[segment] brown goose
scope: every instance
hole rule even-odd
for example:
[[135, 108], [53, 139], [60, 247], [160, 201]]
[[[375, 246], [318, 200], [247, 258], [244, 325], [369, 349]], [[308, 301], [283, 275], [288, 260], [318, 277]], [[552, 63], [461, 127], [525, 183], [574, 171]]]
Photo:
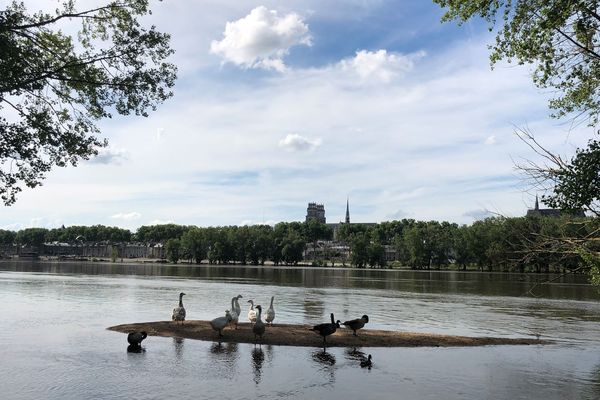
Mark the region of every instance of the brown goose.
[[185, 294], [183, 292], [179, 294], [179, 305], [173, 309], [172, 318], [173, 321], [181, 321], [182, 324], [185, 319], [186, 315], [186, 311], [183, 305], [182, 298]]
[[353, 335], [358, 337], [356, 331], [364, 327], [365, 324], [369, 322], [369, 318], [367, 315], [363, 315], [361, 318], [347, 321], [343, 323], [343, 325], [353, 330]]

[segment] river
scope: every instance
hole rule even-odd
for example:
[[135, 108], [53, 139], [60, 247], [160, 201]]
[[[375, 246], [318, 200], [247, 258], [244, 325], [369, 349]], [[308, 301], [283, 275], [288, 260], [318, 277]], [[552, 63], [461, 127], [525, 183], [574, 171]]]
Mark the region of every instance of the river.
[[[2, 399], [280, 399], [511, 399], [600, 399], [600, 305], [598, 292], [580, 276], [568, 276], [534, 288], [535, 283], [552, 277], [519, 274], [254, 267], [141, 265], [88, 263], [0, 262], [0, 352], [0, 391]], [[536, 337], [553, 341], [549, 346], [494, 346], [467, 348], [388, 348], [328, 349], [240, 344], [222, 344], [182, 339], [151, 337], [145, 340], [143, 353], [128, 353], [125, 335], [105, 330], [109, 326], [126, 323], [169, 319], [181, 291], [187, 294], [184, 298], [188, 319], [213, 319], [230, 307], [230, 298], [242, 294], [242, 319], [246, 316], [248, 298], [267, 307], [269, 298], [275, 295], [276, 323], [325, 323], [331, 311], [341, 321], [369, 314], [370, 320], [367, 328], [479, 336]], [[372, 353], [373, 369], [360, 368], [359, 358]]]

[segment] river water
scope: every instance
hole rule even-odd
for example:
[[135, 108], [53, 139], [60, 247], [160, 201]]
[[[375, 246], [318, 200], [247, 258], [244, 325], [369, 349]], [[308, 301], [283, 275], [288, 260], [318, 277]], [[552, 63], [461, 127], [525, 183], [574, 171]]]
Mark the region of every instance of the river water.
[[[538, 399], [600, 399], [600, 305], [598, 292], [581, 277], [568, 276], [543, 285], [533, 285], [550, 277], [506, 274], [255, 267], [187, 266], [18, 262], [0, 262], [0, 399], [276, 399]], [[128, 353], [125, 335], [104, 329], [116, 324], [169, 319], [181, 291], [186, 293], [184, 301], [189, 319], [211, 319], [224, 313], [234, 295], [243, 294], [243, 319], [248, 298], [267, 307], [269, 297], [275, 295], [276, 323], [318, 323], [327, 321], [330, 311], [341, 321], [369, 314], [368, 328], [480, 336], [535, 337], [552, 340], [553, 344], [541, 346], [494, 346], [467, 348], [331, 348], [326, 350], [313, 348], [216, 343], [182, 339], [151, 337], [145, 340], [143, 353]], [[373, 369], [360, 368], [360, 358], [372, 353]]]

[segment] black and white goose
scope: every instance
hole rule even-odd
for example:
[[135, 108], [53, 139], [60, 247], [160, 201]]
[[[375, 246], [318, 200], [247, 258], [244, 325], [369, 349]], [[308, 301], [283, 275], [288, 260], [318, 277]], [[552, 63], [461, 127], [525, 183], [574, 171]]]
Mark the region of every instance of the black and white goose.
[[335, 321], [333, 312], [330, 315], [331, 323], [324, 323], [316, 325], [311, 329], [316, 332], [323, 337], [323, 346], [326, 347], [326, 337], [335, 333], [340, 326], [340, 321]]
[[173, 321], [181, 321], [181, 322], [185, 321], [186, 313], [186, 311], [183, 305], [182, 299], [185, 294], [186, 293], [181, 292], [179, 295], [179, 305], [173, 309], [172, 318]]
[[253, 332], [255, 336], [255, 341], [258, 338], [262, 339], [262, 337], [265, 331], [265, 325], [262, 320], [261, 317], [262, 311], [262, 307], [259, 305], [257, 305], [256, 308], [258, 311], [257, 318], [255, 323], [253, 326]]
[[361, 318], [347, 321], [344, 322], [343, 325], [353, 330], [353, 335], [358, 337], [356, 331], [364, 327], [365, 324], [369, 322], [369, 318], [367, 315], [363, 315]]

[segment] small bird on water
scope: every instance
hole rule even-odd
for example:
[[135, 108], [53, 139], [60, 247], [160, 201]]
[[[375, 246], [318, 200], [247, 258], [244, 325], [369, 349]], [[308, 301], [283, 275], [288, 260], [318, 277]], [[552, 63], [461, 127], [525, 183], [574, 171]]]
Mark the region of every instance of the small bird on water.
[[361, 368], [369, 368], [369, 370], [372, 366], [372, 356], [373, 355], [369, 354], [367, 359], [362, 361], [361, 362], [360, 364]]
[[136, 331], [137, 332], [132, 332], [128, 334], [127, 339], [128, 343], [131, 345], [137, 346], [141, 346], [141, 342], [147, 337], [147, 332], [143, 331], [138, 332]]

